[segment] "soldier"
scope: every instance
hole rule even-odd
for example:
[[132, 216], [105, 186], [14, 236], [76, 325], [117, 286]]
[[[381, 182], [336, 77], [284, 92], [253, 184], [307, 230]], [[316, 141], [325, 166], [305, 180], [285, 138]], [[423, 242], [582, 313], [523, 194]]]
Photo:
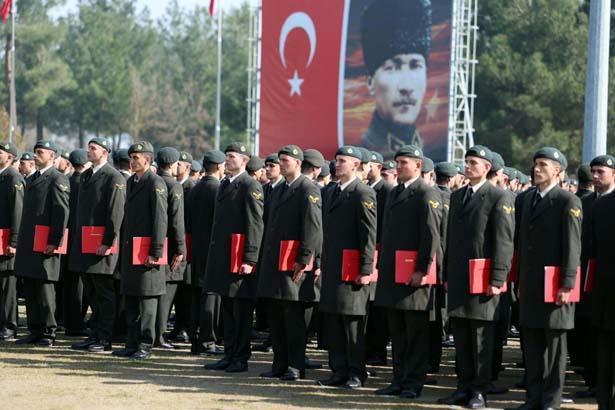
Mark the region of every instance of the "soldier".
[[[320, 386], [345, 386], [352, 389], [361, 388], [367, 377], [365, 366], [365, 327], [370, 286], [370, 276], [373, 272], [376, 235], [376, 195], [374, 190], [360, 182], [359, 173], [362, 155], [357, 147], [345, 146], [338, 149], [336, 153], [336, 174], [339, 179], [339, 185], [328, 200], [323, 219], [323, 237], [327, 239], [323, 244], [321, 269], [323, 273], [321, 295], [319, 308], [324, 314], [324, 333], [332, 374], [328, 379], [319, 381]], [[344, 253], [348, 263], [352, 263], [352, 272], [343, 269]], [[345, 282], [341, 276], [345, 273], [349, 276]]]
[[331, 178], [330, 161], [325, 160], [322, 168], [317, 180], [318, 185], [322, 188], [326, 186], [331, 182]]
[[[580, 263], [581, 241], [581, 200], [558, 186], [559, 178], [565, 160], [563, 154], [555, 148], [547, 147], [539, 150], [534, 154], [534, 180], [538, 188], [524, 197], [521, 223], [519, 229], [519, 302], [527, 380], [526, 403], [520, 407], [524, 409], [543, 408], [560, 408], [567, 354], [566, 331], [574, 325], [574, 305], [569, 302], [570, 294], [575, 282], [576, 273]], [[560, 269], [556, 303], [545, 303], [545, 279], [546, 267], [556, 267]]]
[[259, 157], [255, 155], [252, 155], [246, 166], [246, 170], [249, 175], [256, 181], [262, 184], [267, 183], [263, 181], [263, 177], [266, 181], [265, 165], [264, 161]]
[[201, 178], [203, 175], [203, 168], [201, 164], [197, 161], [193, 160], [190, 173], [190, 177], [193, 181], [198, 182]]
[[[263, 299], [271, 332], [274, 356], [271, 370], [260, 375], [264, 377], [271, 377], [291, 381], [305, 377], [307, 328], [313, 307], [313, 302], [317, 300], [320, 286], [318, 272], [308, 267], [320, 253], [322, 242], [322, 216], [320, 192], [318, 185], [301, 173], [302, 151], [298, 146], [290, 145], [282, 148], [278, 154], [281, 172], [285, 179], [279, 189], [278, 193], [269, 205], [271, 208], [265, 228], [259, 275], [258, 296]], [[280, 263], [282, 245], [286, 241], [296, 241], [298, 245], [296, 252], [296, 260], [288, 262], [289, 266], [281, 270]]]
[[[54, 252], [67, 240], [65, 233], [69, 211], [68, 205], [70, 190], [68, 179], [52, 165], [58, 152], [55, 145], [49, 141], [38, 141], [34, 148], [36, 165], [38, 169], [26, 187], [25, 192], [22, 218], [15, 261], [15, 275], [23, 279], [25, 294], [29, 335], [16, 341], [17, 344], [36, 344], [49, 347], [53, 346], [57, 324], [55, 317], [55, 292], [54, 283], [58, 281], [60, 272], [60, 256]], [[40, 227], [48, 227], [48, 234], [45, 247], [43, 252], [34, 252], [36, 226], [39, 226], [40, 241], [44, 240]]]
[[130, 167], [130, 158], [128, 154], [128, 149], [120, 149], [114, 152], [114, 159], [113, 157], [115, 167], [125, 179], [127, 181], [132, 174]]
[[279, 186], [280, 183], [284, 181], [283, 175], [281, 174], [280, 165], [278, 154], [270, 154], [265, 160], [265, 170], [267, 178], [269, 182], [263, 186], [264, 195], [265, 199], [265, 211], [264, 215], [266, 220], [267, 215], [268, 203], [270, 203], [273, 198], [272, 193], [275, 188]]
[[[159, 297], [166, 292], [165, 267], [159, 265], [164, 249], [165, 236], [167, 232], [167, 190], [164, 180], [153, 173], [150, 165], [153, 159], [153, 146], [148, 142], [135, 142], [128, 150], [133, 175], [128, 180], [122, 232], [121, 257], [121, 292], [124, 297], [127, 332], [127, 340], [124, 348], [113, 352], [114, 356], [138, 359], [146, 359], [150, 357], [156, 334], [156, 320]], [[143, 264], [133, 264], [133, 254], [140, 251], [134, 248], [137, 238], [148, 238], [151, 242]]]
[[[482, 146], [474, 146], [465, 153], [465, 174], [469, 181], [469, 185], [452, 193], [448, 225], [446, 253], [444, 261], [444, 280], [448, 287], [448, 311], [450, 324], [454, 337], [456, 354], [457, 390], [447, 397], [437, 400], [441, 404], [464, 404], [473, 409], [486, 407], [486, 392], [489, 387], [492, 370], [494, 327], [501, 289], [506, 280], [513, 253], [514, 216], [512, 203], [505, 193], [487, 182], [487, 175], [491, 169], [491, 151]], [[470, 294], [470, 261], [474, 259], [491, 259], [489, 284], [485, 294]]]
[[592, 194], [594, 191], [592, 174], [590, 166], [586, 164], [579, 165], [577, 172], [577, 176], [579, 184], [578, 190], [575, 194], [581, 199], [588, 195]]
[[358, 176], [362, 183], [368, 183], [368, 175], [371, 169], [372, 152], [364, 147], [357, 147], [361, 152], [362, 155], [361, 164], [359, 168], [359, 172]]
[[24, 177], [26, 184], [28, 181], [36, 171], [36, 166], [34, 158], [35, 158], [34, 154], [30, 152], [24, 152], [21, 156], [19, 160], [19, 173]]
[[[376, 391], [376, 394], [399, 395], [404, 398], [415, 399], [421, 395], [429, 362], [429, 318], [433, 303], [432, 287], [423, 285], [423, 279], [432, 264], [436, 264], [435, 257], [440, 245], [439, 231], [442, 206], [439, 193], [428, 185], [422, 177], [423, 152], [417, 146], [403, 146], [395, 155], [398, 171], [399, 185], [390, 193], [385, 207], [381, 243], [381, 252], [378, 263], [379, 276], [375, 304], [387, 308], [389, 328], [393, 343], [393, 380], [389, 386]], [[418, 251], [416, 264], [407, 282], [399, 283], [396, 279], [396, 260], [398, 251]]]
[[166, 291], [159, 297], [156, 321], [156, 334], [154, 346], [166, 349], [175, 349], [165, 338], [165, 335], [170, 312], [177, 290], [178, 284], [184, 280], [186, 245], [185, 240], [184, 205], [183, 188], [177, 180], [177, 168], [180, 157], [180, 153], [173, 147], [164, 147], [159, 150], [156, 157], [156, 161], [159, 165], [158, 174], [164, 181], [168, 195], [167, 200], [167, 231], [166, 236], [168, 240], [168, 265], [164, 266], [166, 281]]
[[435, 184], [435, 164], [431, 159], [427, 157], [423, 157], [423, 162], [421, 172], [421, 177], [424, 179], [428, 186], [433, 187]]
[[324, 158], [322, 154], [317, 150], [313, 149], [308, 149], [303, 152], [304, 156], [304, 159], [302, 163], [302, 174], [303, 174], [312, 180], [316, 181], [324, 164]]
[[16, 337], [18, 324], [17, 281], [14, 272], [15, 255], [21, 222], [24, 194], [24, 187], [25, 183], [23, 177], [11, 167], [12, 162], [19, 156], [16, 146], [12, 143], [0, 143], [0, 210], [0, 236], [0, 340], [8, 340]]
[[[79, 200], [73, 216], [74, 220], [69, 258], [69, 271], [81, 274], [87, 296], [92, 309], [92, 316], [90, 322], [92, 333], [85, 341], [73, 344], [71, 348], [98, 353], [111, 350], [114, 324], [116, 316], [116, 294], [113, 275], [119, 262], [119, 252], [112, 249], [114, 245], [119, 245], [126, 193], [126, 185], [124, 177], [108, 163], [110, 146], [106, 139], [97, 136], [88, 142], [87, 159], [93, 165], [81, 175], [78, 194]], [[87, 227], [103, 228], [101, 233], [102, 239], [95, 249], [93, 253], [85, 253], [83, 231]]]
[[203, 166], [205, 170], [205, 176], [200, 180], [192, 191], [189, 200], [189, 223], [186, 228], [188, 234], [192, 235], [192, 281], [193, 299], [191, 315], [191, 329], [190, 334], [192, 338], [191, 354], [198, 354], [203, 353], [214, 354], [220, 353], [215, 341], [221, 339], [220, 328], [220, 319], [221, 299], [219, 295], [214, 293], [205, 291], [205, 276], [208, 253], [209, 246], [213, 222], [217, 191], [224, 174], [225, 155], [219, 150], [210, 150], [205, 153], [203, 160]]
[[382, 173], [382, 177], [385, 181], [393, 186], [397, 184], [397, 178], [396, 165], [395, 161], [389, 160], [383, 161]]
[[[229, 373], [248, 371], [248, 361], [251, 355], [250, 346], [250, 339], [252, 328], [252, 315], [258, 278], [255, 269], [263, 233], [263, 193], [261, 185], [249, 176], [245, 171], [249, 156], [247, 148], [243, 143], [232, 143], [225, 149], [228, 177], [220, 186], [218, 193], [205, 276], [205, 291], [218, 293], [222, 298], [224, 321], [224, 357], [215, 363], [205, 365], [206, 369], [223, 370]], [[239, 250], [233, 254], [232, 246], [234, 237]], [[237, 272], [232, 272], [231, 265], [234, 261], [238, 266]], [[243, 254], [240, 244], [243, 239]]]

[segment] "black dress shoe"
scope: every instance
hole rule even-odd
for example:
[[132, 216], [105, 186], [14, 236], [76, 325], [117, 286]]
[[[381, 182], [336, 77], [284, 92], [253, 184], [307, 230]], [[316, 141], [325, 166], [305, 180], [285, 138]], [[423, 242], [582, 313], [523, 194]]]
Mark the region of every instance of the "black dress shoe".
[[374, 394], [379, 395], [399, 396], [402, 391], [401, 387], [392, 384], [388, 386], [374, 391]]
[[210, 342], [212, 343], [209, 343], [204, 346], [204, 350], [203, 352], [208, 355], [214, 355], [218, 356], [224, 354], [224, 349], [219, 348], [214, 342]]
[[303, 370], [298, 371], [294, 370], [289, 370], [280, 376], [280, 380], [283, 381], [294, 381], [305, 378], [305, 371]]
[[122, 348], [122, 349], [111, 352], [113, 356], [127, 358], [127, 357], [131, 357], [137, 350], [138, 349], [130, 348]]
[[16, 340], [14, 344], [21, 345], [32, 344], [36, 344], [40, 338], [40, 336], [36, 336], [31, 334], [29, 335], [24, 337]]
[[142, 360], [147, 359], [151, 357], [151, 347], [138, 347], [140, 348], [129, 358], [136, 360]]
[[89, 346], [90, 346], [97, 343], [97, 340], [93, 338], [89, 338], [85, 340], [80, 342], [75, 343], [71, 345], [71, 349], [76, 350], [88, 350]]
[[260, 373], [260, 375], [258, 376], [265, 378], [279, 378], [287, 372], [283, 371], [277, 371], [271, 370], [266, 372]]
[[484, 395], [480, 393], [474, 393], [470, 400], [468, 401], [467, 408], [474, 409], [482, 409], [486, 408], [486, 403], [487, 405], [486, 399]]
[[54, 343], [54, 339], [53, 338], [41, 337], [36, 343], [36, 345], [46, 347], [53, 347]]
[[225, 369], [225, 372], [230, 373], [239, 373], [246, 372], [248, 371], [248, 367], [247, 363], [236, 361], [232, 363]]
[[182, 330], [173, 338], [171, 340], [182, 343], [190, 343], [190, 339], [186, 331]]
[[91, 345], [86, 349], [90, 352], [95, 353], [101, 353], [107, 351], [111, 351], [112, 349], [112, 344], [110, 341], [102, 340]]
[[485, 394], [496, 395], [506, 394], [509, 390], [508, 388], [501, 386], [497, 386], [493, 384], [491, 384], [485, 392]]
[[175, 348], [175, 346], [167, 342], [166, 342], [155, 345], [155, 347], [167, 350], [174, 350]]
[[354, 376], [353, 376], [349, 378], [345, 384], [345, 387], [351, 389], [358, 389], [362, 387], [362, 383], [360, 379], [358, 377]]
[[271, 343], [266, 342], [254, 346], [253, 351], [265, 352], [268, 353], [273, 351]]
[[317, 385], [323, 386], [336, 387], [344, 385], [347, 382], [348, 378], [337, 375], [333, 374], [335, 375], [333, 375], [327, 379], [317, 381]]
[[231, 359], [226, 358], [222, 358], [222, 359], [214, 363], [209, 363], [204, 365], [204, 368], [208, 370], [216, 370], [220, 371], [224, 370], [230, 366], [232, 361], [231, 360]]
[[459, 404], [466, 405], [471, 397], [468, 392], [462, 391], [456, 391], [446, 397], [438, 399], [437, 402], [439, 404], [450, 405], [454, 405]]
[[410, 390], [403, 390], [399, 395], [400, 398], [409, 399], [415, 399], [420, 397], [421, 393], [420, 391], [414, 390], [408, 389]]
[[322, 369], [322, 364], [316, 363], [312, 361], [307, 357], [305, 357], [305, 369], [309, 370], [313, 370]]
[[16, 333], [14, 330], [6, 328], [3, 328], [0, 332], [0, 340], [9, 340], [15, 338], [16, 334]]

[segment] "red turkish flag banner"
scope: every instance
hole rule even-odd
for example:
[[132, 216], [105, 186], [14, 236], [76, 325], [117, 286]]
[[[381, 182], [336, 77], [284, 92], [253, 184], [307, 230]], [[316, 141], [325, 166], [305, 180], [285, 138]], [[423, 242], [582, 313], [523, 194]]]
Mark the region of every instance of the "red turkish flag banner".
[[345, 46], [346, 19], [349, 0], [329, 0], [325, 1], [303, 0], [263, 0], [262, 22], [261, 93], [260, 99], [259, 154], [263, 156], [276, 152], [284, 145], [294, 143], [306, 148], [313, 148], [322, 152], [325, 157], [331, 158], [339, 145], [343, 99], [343, 78]]

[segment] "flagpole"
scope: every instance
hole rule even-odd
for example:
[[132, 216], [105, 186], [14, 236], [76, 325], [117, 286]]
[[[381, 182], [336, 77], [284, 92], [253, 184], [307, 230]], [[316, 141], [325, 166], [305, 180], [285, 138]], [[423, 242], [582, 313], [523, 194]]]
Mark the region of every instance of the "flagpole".
[[16, 61], [15, 52], [15, 32], [16, 34], [15, 25], [15, 5], [17, 0], [13, 0], [11, 3], [11, 62], [11, 78], [10, 89], [11, 95], [9, 103], [10, 104], [9, 111], [9, 140], [12, 144], [14, 142], [15, 122], [16, 113], [15, 78], [16, 74], [15, 72], [16, 68], [15, 65]]
[[221, 72], [222, 66], [221, 62], [222, 58], [222, 8], [220, 2], [218, 5], [218, 14], [217, 23], [218, 27], [217, 40], [217, 74], [216, 97], [216, 113], [215, 136], [215, 140], [214, 145], [215, 149], [220, 149], [221, 117]]

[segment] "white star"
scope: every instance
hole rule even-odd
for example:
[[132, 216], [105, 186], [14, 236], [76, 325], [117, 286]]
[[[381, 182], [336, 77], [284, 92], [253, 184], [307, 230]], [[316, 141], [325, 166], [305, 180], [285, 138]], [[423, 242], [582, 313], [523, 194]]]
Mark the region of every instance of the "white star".
[[303, 79], [299, 78], [297, 70], [296, 71], [295, 69], [294, 74], [292, 79], [287, 80], [290, 85], [291, 89], [290, 90], [290, 96], [294, 96], [292, 95], [297, 94], [300, 96], [302, 95], [301, 92], [301, 86], [304, 81]]

